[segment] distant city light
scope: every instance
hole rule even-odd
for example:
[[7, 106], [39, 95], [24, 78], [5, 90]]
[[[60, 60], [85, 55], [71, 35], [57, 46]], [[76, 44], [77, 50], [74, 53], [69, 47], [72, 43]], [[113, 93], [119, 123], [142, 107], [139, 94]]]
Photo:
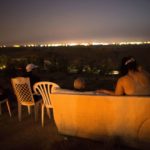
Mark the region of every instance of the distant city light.
[[1, 67], [0, 65], [0, 70], [2, 70], [6, 68], [6, 65], [2, 65]]
[[94, 42], [90, 45], [100, 45], [100, 43], [96, 43]]
[[0, 48], [5, 48], [7, 46], [5, 45], [1, 45]]
[[62, 44], [57, 43], [55, 44], [51, 44], [52, 47], [56, 47], [63, 46]]
[[110, 45], [112, 44], [106, 43], [92, 43], [92, 45]]
[[87, 43], [82, 43], [79, 45], [84, 46], [89, 46], [91, 44]]
[[118, 75], [119, 73], [119, 71], [117, 70], [112, 70], [113, 71], [109, 72], [109, 75]]
[[79, 43], [68, 43], [67, 46], [74, 46], [81, 45]]
[[[69, 43], [56, 43], [40, 44], [30, 44], [20, 45], [16, 44], [11, 47], [14, 47], [16, 48], [21, 47], [53, 47], [68, 46], [98, 46], [99, 44], [99, 46], [103, 45], [101, 46], [105, 45], [103, 46], [108, 45], [139, 45], [146, 44], [150, 44], [150, 41], [140, 42], [142, 41], [133, 41], [129, 42], [117, 42], [119, 43], [115, 42], [110, 43], [104, 42], [91, 42], [87, 43], [89, 42], [85, 42], [71, 43], [73, 42]], [[4, 48], [8, 46], [5, 45], [1, 45], [0, 48]]]
[[32, 44], [30, 44], [26, 46], [30, 47], [36, 47], [38, 45]]
[[120, 42], [119, 45], [136, 45], [145, 44], [143, 42]]
[[18, 48], [22, 46], [19, 45], [13, 45], [13, 47]]

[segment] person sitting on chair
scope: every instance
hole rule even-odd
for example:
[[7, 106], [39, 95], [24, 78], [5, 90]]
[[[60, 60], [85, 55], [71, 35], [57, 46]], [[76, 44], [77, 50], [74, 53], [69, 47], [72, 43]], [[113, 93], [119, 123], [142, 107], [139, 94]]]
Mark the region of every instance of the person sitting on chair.
[[30, 78], [30, 82], [32, 89], [33, 87], [33, 86], [35, 83], [40, 81], [39, 75], [38, 77], [34, 72], [37, 67], [38, 69], [38, 66], [33, 64], [29, 64], [26, 66], [26, 70], [25, 77], [29, 77]]
[[7, 97], [6, 91], [1, 87], [0, 88], [0, 101], [6, 99]]

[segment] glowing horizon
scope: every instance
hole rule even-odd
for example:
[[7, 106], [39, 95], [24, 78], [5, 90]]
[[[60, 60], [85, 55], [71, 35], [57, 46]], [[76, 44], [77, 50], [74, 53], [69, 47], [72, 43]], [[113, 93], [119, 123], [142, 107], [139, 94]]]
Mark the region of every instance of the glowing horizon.
[[1, 20], [0, 37], [0, 45], [7, 45], [5, 46], [32, 44], [37, 45], [44, 44], [55, 44], [52, 46], [59, 46], [59, 44], [66, 44], [71, 43], [72, 46], [77, 44], [88, 45], [87, 43], [105, 43], [106, 45], [110, 43], [115, 43], [135, 41], [150, 41], [150, 32], [149, 28], [150, 22], [150, 1], [146, 0], [138, 0], [134, 1], [128, 0], [115, 0], [111, 1], [101, 0], [88, 0], [84, 1], [78, 0], [73, 1], [65, 0], [46, 1], [37, 0], [25, 1], [16, 0], [14, 1], [4, 1], [0, 2], [0, 9], [1, 11], [0, 16]]
[[10, 46], [4, 45], [0, 45], [0, 48], [11, 47], [19, 48], [20, 47], [54, 47], [67, 46], [65, 47], [70, 46], [93, 46], [104, 45], [102, 46], [111, 45], [139, 45], [146, 44], [150, 44], [150, 41], [131, 41], [125, 42], [121, 41], [123, 42], [113, 42], [109, 43], [105, 42], [78, 42], [62, 43], [54, 43], [38, 44], [27, 44], [19, 45], [21, 44], [9, 45]]

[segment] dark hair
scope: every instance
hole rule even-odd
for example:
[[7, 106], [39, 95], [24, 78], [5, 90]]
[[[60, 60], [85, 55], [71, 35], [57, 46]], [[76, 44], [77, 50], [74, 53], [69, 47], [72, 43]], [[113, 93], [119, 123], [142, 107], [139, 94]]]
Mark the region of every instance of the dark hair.
[[127, 74], [129, 70], [134, 71], [138, 71], [138, 66], [136, 61], [134, 57], [128, 56], [130, 57], [124, 57], [122, 60], [121, 66], [120, 69], [121, 75], [126, 75]]

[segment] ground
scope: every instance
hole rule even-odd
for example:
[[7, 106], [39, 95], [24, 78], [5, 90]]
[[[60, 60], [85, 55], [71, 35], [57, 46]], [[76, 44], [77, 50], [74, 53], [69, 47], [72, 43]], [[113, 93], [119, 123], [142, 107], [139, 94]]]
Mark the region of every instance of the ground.
[[38, 120], [36, 123], [34, 120], [34, 112], [32, 109], [32, 114], [29, 116], [27, 113], [27, 109], [25, 106], [23, 109], [22, 117], [22, 121], [20, 122], [18, 121], [17, 112], [17, 103], [12, 102], [14, 103], [11, 103], [12, 117], [9, 117], [9, 115], [5, 106], [5, 104], [2, 105], [2, 109], [3, 111], [1, 116], [0, 117], [0, 149], [3, 150], [16, 150], [20, 149], [22, 150], [26, 149], [47, 150], [75, 150], [79, 149], [86, 150], [135, 150], [135, 148], [128, 147], [119, 143], [120, 142], [110, 142], [94, 141], [92, 140], [75, 137], [71, 137], [64, 135], [59, 134], [56, 126], [53, 117], [49, 120], [47, 116], [45, 116], [45, 125], [42, 129], [40, 117], [40, 110], [39, 113]]

